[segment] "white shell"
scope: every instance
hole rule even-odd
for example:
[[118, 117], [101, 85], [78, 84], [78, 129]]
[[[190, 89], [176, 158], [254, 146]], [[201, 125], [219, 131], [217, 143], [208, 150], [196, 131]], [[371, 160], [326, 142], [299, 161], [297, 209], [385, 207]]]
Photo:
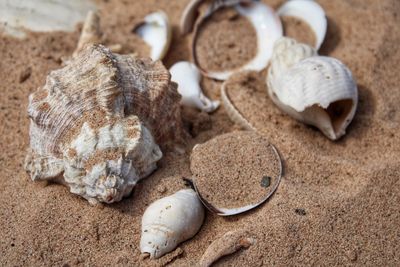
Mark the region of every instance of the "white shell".
[[143, 22], [136, 27], [135, 31], [151, 48], [151, 59], [155, 61], [158, 60], [162, 60], [168, 51], [171, 41], [172, 31], [171, 26], [169, 22], [168, 16], [162, 11], [157, 11], [159, 12], [152, 13], [148, 15], [144, 18]]
[[[243, 66], [238, 69], [240, 70], [247, 70], [260, 71], [267, 66], [272, 55], [274, 42], [280, 38], [283, 33], [281, 21], [275, 12], [268, 6], [260, 2], [256, 2], [242, 1], [248, 3], [245, 5], [238, 4], [234, 6], [238, 13], [248, 19], [256, 30], [258, 50], [255, 57]], [[208, 71], [200, 68], [205, 76], [219, 80], [227, 80], [232, 74], [239, 70], [213, 71]], [[209, 16], [218, 9], [216, 7], [214, 10], [210, 10], [207, 15], [199, 23], [196, 28], [192, 48], [192, 53], [195, 64], [199, 67], [195, 48], [198, 29], [204, 21]], [[227, 6], [231, 5], [230, 1], [224, 1], [219, 4]]]
[[[291, 116], [296, 119], [319, 128], [329, 139], [336, 140], [345, 134], [345, 130], [354, 117], [358, 101], [358, 93], [356, 84], [349, 69], [342, 63], [338, 60], [330, 57], [315, 56], [312, 49], [306, 49], [306, 45], [300, 45], [294, 42], [285, 49], [281, 49], [283, 44], [290, 42], [283, 40], [277, 46], [276, 55], [275, 51], [267, 79], [269, 95], [276, 105]], [[295, 62], [289, 58], [296, 58], [300, 61]]]
[[319, 50], [325, 38], [327, 30], [327, 19], [324, 11], [322, 7], [316, 2], [312, 0], [292, 0], [287, 2], [279, 8], [277, 12], [279, 16], [290, 16], [298, 18], [302, 20], [307, 23], [315, 34], [316, 40], [315, 49]]
[[88, 0], [71, 0], [67, 1], [63, 0], [23, 0], [0, 0], [0, 29], [3, 29], [6, 33], [19, 38], [24, 38], [26, 35], [24, 28], [36, 32], [61, 31], [74, 31], [76, 24], [83, 21], [88, 11], [96, 9], [94, 3]]
[[141, 253], [146, 253], [150, 254], [150, 258], [158, 258], [171, 251], [180, 243], [194, 236], [199, 231], [204, 219], [204, 209], [195, 192], [191, 188], [179, 191], [172, 195], [165, 197], [154, 202], [146, 209], [142, 219], [142, 234], [140, 244]]
[[182, 98], [181, 102], [183, 105], [196, 108], [206, 112], [212, 112], [218, 108], [220, 104], [219, 101], [213, 101], [208, 98], [204, 95], [200, 86], [201, 76], [200, 72], [195, 65], [189, 62], [182, 61], [173, 65], [169, 70], [171, 74], [171, 80], [178, 84], [178, 92], [181, 94]]

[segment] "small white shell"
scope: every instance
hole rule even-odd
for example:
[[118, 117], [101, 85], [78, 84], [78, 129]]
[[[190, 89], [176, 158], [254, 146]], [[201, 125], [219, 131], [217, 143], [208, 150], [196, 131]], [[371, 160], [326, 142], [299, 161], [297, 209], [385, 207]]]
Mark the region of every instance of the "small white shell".
[[208, 112], [212, 112], [218, 108], [220, 104], [219, 101], [213, 101], [206, 97], [203, 93], [200, 86], [201, 76], [200, 72], [195, 65], [189, 62], [182, 61], [173, 65], [170, 69], [171, 76], [171, 80], [178, 84], [178, 91], [182, 96], [181, 103], [186, 106], [197, 108], [203, 111]]
[[[272, 55], [274, 42], [281, 37], [283, 33], [281, 21], [275, 12], [268, 6], [259, 2], [242, 1], [248, 4], [243, 6], [239, 4], [234, 6], [238, 13], [248, 19], [256, 30], [258, 47], [257, 55], [249, 62], [242, 66], [239, 70], [247, 70], [260, 71], [267, 66]], [[192, 54], [195, 64], [199, 67], [195, 48], [198, 30], [203, 22], [214, 12], [219, 8], [225, 6], [230, 6], [232, 1], [222, 1], [218, 7], [208, 12], [206, 16], [202, 18], [203, 20], [199, 22], [195, 30], [192, 48]], [[227, 80], [232, 74], [238, 70], [214, 71], [208, 71], [200, 68], [204, 74], [208, 77], [220, 80]]]
[[324, 11], [322, 7], [316, 2], [312, 0], [292, 0], [287, 2], [279, 8], [277, 12], [279, 16], [290, 16], [298, 18], [302, 20], [308, 24], [311, 28], [315, 35], [316, 40], [315, 49], [319, 50], [325, 38], [327, 30], [327, 19]]
[[[342, 63], [338, 60], [330, 57], [315, 56], [312, 49], [306, 49], [306, 45], [300, 45], [295, 43], [286, 47], [286, 49], [281, 49], [286, 40], [281, 41], [283, 42], [277, 44], [277, 50], [274, 54], [271, 66], [267, 80], [269, 95], [276, 105], [291, 116], [296, 119], [319, 128], [329, 139], [334, 140], [338, 139], [345, 134], [345, 130], [355, 115], [358, 99], [358, 93], [356, 84], [349, 69]], [[290, 56], [300, 61], [296, 62], [290, 60]]]
[[61, 31], [74, 31], [76, 24], [84, 20], [88, 11], [96, 9], [96, 7], [90, 0], [71, 0], [67, 1], [63, 0], [26, 0], [22, 1], [0, 0], [0, 29], [4, 29], [6, 33], [18, 38], [24, 38], [26, 35], [24, 28], [36, 32]]
[[171, 41], [172, 35], [172, 31], [171, 26], [169, 22], [168, 16], [162, 11], [158, 11], [150, 14], [145, 17], [142, 23], [137, 26], [134, 31], [151, 47], [151, 59], [155, 61], [158, 60], [162, 60], [168, 51]]
[[204, 219], [204, 209], [195, 192], [191, 189], [181, 190], [170, 196], [158, 200], [152, 203], [146, 210], [142, 219], [142, 234], [140, 244], [141, 253], [146, 253], [150, 254], [150, 258], [158, 258], [171, 251], [180, 243], [194, 236], [199, 231]]

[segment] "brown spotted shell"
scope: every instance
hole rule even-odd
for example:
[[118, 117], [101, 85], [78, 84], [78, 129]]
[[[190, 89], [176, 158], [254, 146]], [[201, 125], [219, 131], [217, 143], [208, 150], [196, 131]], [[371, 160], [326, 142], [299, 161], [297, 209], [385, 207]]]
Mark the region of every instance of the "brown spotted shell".
[[[106, 164], [105, 170], [99, 171], [99, 175], [111, 176], [110, 169], [122, 181], [130, 175], [135, 182], [155, 169], [155, 163], [162, 155], [158, 145], [165, 147], [177, 142], [181, 142], [183, 137], [179, 107], [180, 97], [177, 91], [176, 84], [170, 81], [170, 74], [160, 61], [154, 62], [149, 59], [140, 59], [125, 55], [114, 54], [102, 45], [92, 45], [80, 52], [64, 68], [50, 72], [45, 85], [30, 95], [28, 113], [31, 120], [30, 131], [30, 150], [26, 159], [26, 168], [33, 179], [52, 179], [64, 174], [64, 182], [70, 185], [77, 182], [66, 181], [66, 171], [71, 164], [79, 169], [80, 174], [73, 174], [85, 183], [95, 187], [93, 181], [101, 177], [91, 177], [91, 181], [87, 181], [90, 170], [85, 169], [85, 164], [95, 153], [99, 164]], [[104, 201], [103, 197], [93, 196], [85, 192], [77, 193], [91, 200], [111, 202], [121, 199], [120, 194], [127, 195], [126, 188], [118, 188], [114, 182], [108, 181], [106, 187], [114, 189], [112, 201]], [[85, 146], [93, 140], [97, 142], [94, 147], [89, 148]], [[136, 169], [134, 176], [130, 168]], [[122, 162], [128, 162], [124, 168]], [[136, 155], [143, 155], [142, 160]]]

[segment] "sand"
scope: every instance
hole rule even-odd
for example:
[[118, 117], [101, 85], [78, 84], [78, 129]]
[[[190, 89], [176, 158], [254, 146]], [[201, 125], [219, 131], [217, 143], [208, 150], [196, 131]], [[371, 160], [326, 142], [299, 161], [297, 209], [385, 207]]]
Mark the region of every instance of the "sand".
[[[193, 135], [188, 141], [185, 154], [167, 153], [161, 161], [157, 171], [137, 186], [132, 196], [116, 204], [93, 207], [86, 201], [68, 192], [68, 188], [57, 184], [32, 182], [22, 167], [29, 140], [28, 133], [29, 122], [26, 113], [29, 94], [44, 84], [49, 71], [60, 68], [61, 57], [72, 55], [80, 32], [69, 33], [32, 34], [24, 41], [0, 37], [0, 125], [1, 147], [0, 162], [2, 169], [0, 180], [0, 266], [145, 266], [169, 264], [173, 266], [194, 266], [211, 242], [232, 230], [245, 229], [255, 238], [255, 244], [217, 262], [215, 266], [341, 266], [345, 265], [364, 266], [400, 266], [400, 136], [398, 132], [400, 119], [400, 100], [398, 67], [400, 35], [400, 1], [357, 0], [341, 1], [319, 0], [330, 18], [327, 38], [321, 49], [322, 54], [337, 57], [348, 65], [357, 81], [360, 97], [359, 108], [346, 136], [337, 142], [331, 142], [318, 131], [295, 121], [277, 109], [266, 96], [265, 73], [244, 73], [232, 78], [242, 82], [243, 92], [232, 95], [234, 102], [267, 139], [278, 148], [284, 161], [284, 176], [276, 193], [267, 203], [249, 213], [232, 217], [220, 217], [208, 212], [203, 227], [194, 238], [180, 245], [177, 250], [156, 261], [141, 258], [139, 248], [141, 216], [148, 205], [158, 198], [169, 195], [184, 187], [181, 176], [190, 177], [189, 161], [191, 148], [223, 133], [240, 129], [230, 121], [223, 108], [210, 115], [187, 110], [183, 111], [185, 124]], [[161, 9], [167, 12], [173, 23], [174, 36], [172, 47], [165, 60], [167, 67], [179, 60], [189, 60], [189, 36], [180, 38], [178, 29], [179, 17], [187, 1], [123, 1], [110, 0], [97, 2], [103, 15], [102, 22], [108, 44], [121, 43], [125, 52], [136, 51], [141, 57], [149, 54], [146, 45], [130, 31], [149, 12]], [[207, 95], [214, 99], [219, 98], [220, 83], [204, 78], [202, 84]], [[235, 46], [243, 50], [240, 60], [246, 60], [254, 47], [246, 44], [248, 37], [237, 36]], [[230, 32], [251, 32], [248, 23], [239, 21], [235, 24], [221, 22]], [[216, 68], [225, 64], [216, 59], [235, 58], [235, 54], [223, 49], [221, 55], [213, 54], [215, 62], [202, 62]], [[276, 9], [283, 1], [278, 0], [264, 1]], [[230, 42], [220, 41], [229, 46]]]

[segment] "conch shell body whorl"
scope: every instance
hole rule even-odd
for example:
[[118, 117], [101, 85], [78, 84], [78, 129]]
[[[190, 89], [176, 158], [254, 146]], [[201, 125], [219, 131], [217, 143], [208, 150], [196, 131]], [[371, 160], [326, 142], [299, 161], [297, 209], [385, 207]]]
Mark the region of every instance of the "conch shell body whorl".
[[109, 203], [118, 201], [130, 193], [137, 181], [149, 175], [156, 167], [156, 162], [163, 156], [158, 144], [163, 146], [181, 139], [183, 135], [179, 107], [180, 97], [176, 89], [176, 84], [170, 82], [170, 75], [161, 62], [153, 62], [149, 59], [139, 59], [128, 56], [114, 54], [102, 45], [94, 45], [86, 48], [75, 57], [64, 68], [50, 72], [44, 87], [30, 95], [28, 113], [31, 120], [30, 129], [30, 146], [25, 165], [33, 180], [45, 180], [54, 179], [68, 185], [71, 191], [93, 202], [99, 201]]

